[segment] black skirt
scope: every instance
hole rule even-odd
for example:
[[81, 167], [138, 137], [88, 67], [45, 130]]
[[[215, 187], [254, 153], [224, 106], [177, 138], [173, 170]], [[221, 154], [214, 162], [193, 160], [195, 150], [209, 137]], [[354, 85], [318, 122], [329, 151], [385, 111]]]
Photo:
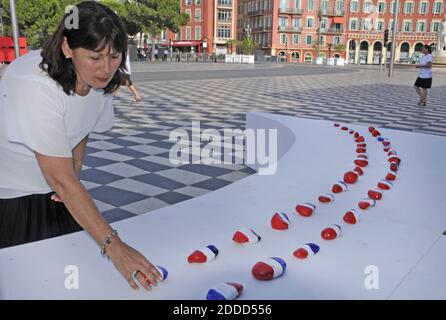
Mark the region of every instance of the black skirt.
[[29, 195], [17, 198], [7, 199], [0, 199], [0, 248], [4, 248], [31, 242], [50, 238], [82, 230], [82, 227], [76, 222], [63, 203], [51, 200], [52, 193], [40, 194]]
[[432, 78], [422, 78], [418, 77], [415, 82], [414, 86], [427, 89], [427, 88], [431, 88], [432, 84]]

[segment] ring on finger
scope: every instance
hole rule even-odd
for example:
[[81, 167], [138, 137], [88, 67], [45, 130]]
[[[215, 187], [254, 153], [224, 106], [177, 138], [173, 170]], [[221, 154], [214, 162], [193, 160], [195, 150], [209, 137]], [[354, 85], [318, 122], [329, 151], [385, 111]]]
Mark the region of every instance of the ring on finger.
[[136, 270], [131, 273], [131, 277], [134, 279], [136, 279], [136, 277], [140, 271], [138, 270]]

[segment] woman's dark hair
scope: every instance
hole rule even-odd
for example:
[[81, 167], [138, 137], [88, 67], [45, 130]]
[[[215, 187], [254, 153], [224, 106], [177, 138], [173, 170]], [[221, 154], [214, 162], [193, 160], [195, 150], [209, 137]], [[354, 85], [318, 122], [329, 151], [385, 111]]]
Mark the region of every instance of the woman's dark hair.
[[432, 52], [431, 46], [427, 45], [424, 45], [423, 47], [428, 50], [429, 54], [433, 53]]
[[121, 70], [125, 70], [125, 64], [127, 52], [127, 35], [125, 27], [121, 19], [109, 8], [95, 1], [86, 1], [76, 5], [79, 21], [72, 27], [67, 25], [66, 21], [70, 20], [71, 12], [64, 15], [56, 31], [48, 40], [45, 44], [41, 52], [42, 60], [40, 64], [40, 68], [48, 73], [50, 77], [62, 86], [63, 90], [67, 95], [71, 95], [74, 91], [77, 78], [74, 66], [71, 59], [66, 59], [62, 50], [62, 46], [65, 36], [71, 49], [82, 48], [89, 50], [100, 51], [109, 45], [117, 52], [122, 52], [122, 61], [120, 66], [112, 79], [104, 89], [104, 93], [110, 93], [116, 90], [122, 82], [122, 74]]

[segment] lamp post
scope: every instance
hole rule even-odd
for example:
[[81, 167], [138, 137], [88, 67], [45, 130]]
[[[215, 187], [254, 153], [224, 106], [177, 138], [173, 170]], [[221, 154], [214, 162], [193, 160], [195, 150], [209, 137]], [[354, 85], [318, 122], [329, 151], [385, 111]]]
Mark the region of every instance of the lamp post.
[[395, 57], [396, 41], [396, 34], [398, 30], [398, 18], [399, 4], [399, 0], [396, 0], [394, 6], [394, 16], [392, 32], [392, 40], [391, 53], [389, 69], [388, 77], [391, 77], [393, 74], [394, 61]]
[[251, 27], [249, 23], [245, 29], [247, 36], [248, 40], [251, 36], [252, 29]]
[[285, 62], [289, 61], [288, 60], [288, 34], [285, 40]]
[[0, 20], [1, 32], [1, 36], [4, 37], [4, 33], [3, 22], [2, 17], [3, 13], [3, 9], [1, 7], [0, 10]]
[[19, 42], [19, 32], [17, 20], [16, 11], [16, 7], [15, 0], [10, 0], [10, 10], [12, 29], [14, 43], [15, 55], [17, 59], [20, 55]]

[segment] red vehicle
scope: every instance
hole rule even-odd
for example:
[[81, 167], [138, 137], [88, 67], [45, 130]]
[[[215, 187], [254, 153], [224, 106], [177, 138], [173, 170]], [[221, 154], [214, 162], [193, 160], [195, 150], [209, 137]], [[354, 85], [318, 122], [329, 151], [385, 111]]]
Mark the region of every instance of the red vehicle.
[[[0, 35], [0, 63], [9, 63], [13, 61], [16, 57], [15, 58], [14, 45], [13, 38], [11, 37], [1, 37]], [[19, 40], [20, 51], [20, 55], [24, 55], [24, 54], [28, 53], [27, 43], [26, 42], [26, 38], [24, 37], [20, 37]]]

